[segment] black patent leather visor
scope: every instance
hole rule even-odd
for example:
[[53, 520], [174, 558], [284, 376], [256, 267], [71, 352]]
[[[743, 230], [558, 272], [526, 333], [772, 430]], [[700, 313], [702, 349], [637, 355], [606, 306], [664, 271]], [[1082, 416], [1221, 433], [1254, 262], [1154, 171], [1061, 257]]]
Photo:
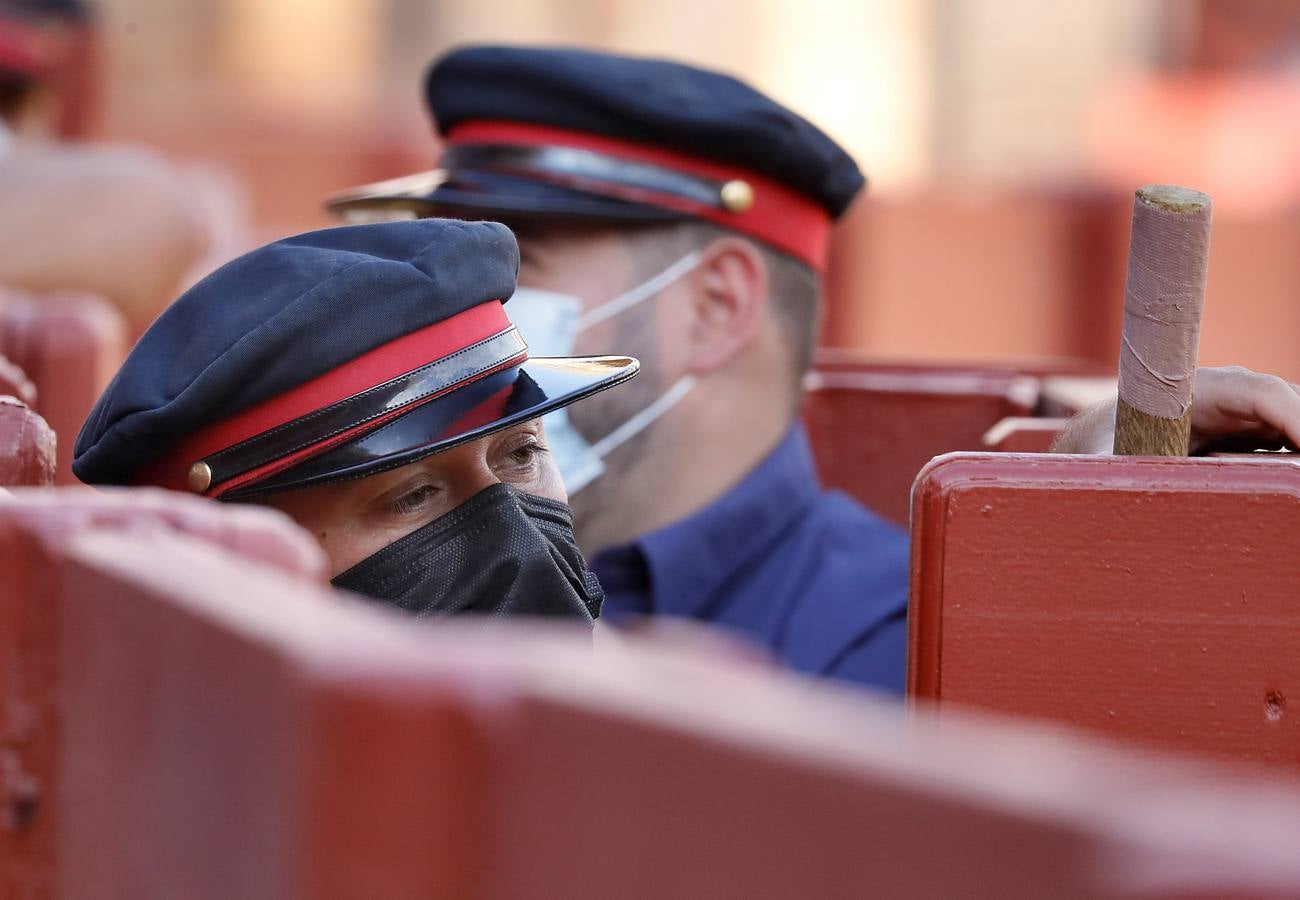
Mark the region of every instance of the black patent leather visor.
[[432, 172], [409, 178], [363, 186], [336, 195], [326, 200], [327, 210], [345, 219], [353, 217], [384, 219], [386, 210], [389, 218], [443, 216], [462, 218], [495, 217], [499, 219], [568, 218], [614, 223], [646, 223], [690, 220], [689, 214], [659, 206], [611, 197], [598, 192], [501, 173], [474, 171], [458, 171], [435, 178]]
[[529, 358], [523, 364], [506, 368], [425, 403], [371, 431], [273, 475], [223, 494], [223, 499], [235, 499], [365, 477], [415, 462], [428, 456], [549, 413], [634, 377], [640, 362], [628, 357]]

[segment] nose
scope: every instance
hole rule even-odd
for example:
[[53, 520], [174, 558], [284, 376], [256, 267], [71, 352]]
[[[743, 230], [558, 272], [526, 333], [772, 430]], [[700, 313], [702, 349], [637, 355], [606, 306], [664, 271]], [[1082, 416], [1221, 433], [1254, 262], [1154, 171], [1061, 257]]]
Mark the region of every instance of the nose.
[[490, 438], [482, 438], [444, 452], [443, 459], [445, 463], [446, 487], [450, 501], [455, 508], [485, 489], [501, 482], [490, 466], [488, 456]]

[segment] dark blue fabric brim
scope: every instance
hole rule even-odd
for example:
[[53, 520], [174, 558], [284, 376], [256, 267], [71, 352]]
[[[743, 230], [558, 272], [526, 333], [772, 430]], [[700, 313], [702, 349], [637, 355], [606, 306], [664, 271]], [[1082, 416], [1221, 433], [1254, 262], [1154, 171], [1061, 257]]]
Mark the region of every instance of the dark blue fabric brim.
[[326, 203], [331, 212], [343, 214], [350, 210], [392, 208], [408, 210], [419, 216], [436, 216], [467, 219], [505, 219], [532, 218], [571, 218], [595, 221], [622, 222], [661, 222], [682, 221], [692, 218], [688, 214], [648, 204], [636, 203], [550, 183], [499, 175], [477, 175], [471, 180], [448, 181], [431, 192], [419, 195], [395, 193], [387, 195], [364, 186]]
[[430, 455], [538, 417], [628, 380], [639, 370], [639, 361], [626, 357], [534, 358], [426, 403], [355, 440], [329, 450], [273, 476], [223, 495], [223, 499], [236, 499], [346, 480], [362, 478], [418, 461]]

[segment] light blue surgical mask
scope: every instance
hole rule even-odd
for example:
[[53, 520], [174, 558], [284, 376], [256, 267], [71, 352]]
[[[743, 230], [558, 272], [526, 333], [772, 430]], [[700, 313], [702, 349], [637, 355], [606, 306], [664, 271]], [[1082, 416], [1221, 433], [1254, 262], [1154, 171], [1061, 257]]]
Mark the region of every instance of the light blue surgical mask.
[[[699, 265], [701, 254], [695, 250], [636, 287], [583, 313], [581, 300], [571, 295], [527, 287], [518, 287], [507, 306], [508, 315], [528, 344], [529, 355], [535, 357], [560, 357], [572, 355], [577, 336], [591, 327], [623, 313], [648, 300]], [[569, 494], [575, 494], [605, 472], [604, 459], [618, 447], [644, 430], [684, 398], [696, 384], [695, 376], [687, 375], [679, 379], [660, 397], [592, 445], [573, 426], [564, 409], [548, 414], [543, 420], [548, 448], [556, 462]]]

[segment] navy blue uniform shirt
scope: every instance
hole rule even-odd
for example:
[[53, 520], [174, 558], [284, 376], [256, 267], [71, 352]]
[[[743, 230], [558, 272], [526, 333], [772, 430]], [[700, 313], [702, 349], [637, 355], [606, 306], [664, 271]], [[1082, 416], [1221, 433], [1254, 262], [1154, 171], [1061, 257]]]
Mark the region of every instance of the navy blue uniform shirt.
[[772, 454], [726, 494], [697, 513], [629, 544], [600, 552], [591, 563], [607, 594], [601, 614], [614, 622], [633, 613], [693, 618], [736, 631], [770, 648], [787, 665], [804, 672], [841, 678], [902, 693], [905, 679], [908, 549], [906, 535], [840, 492], [821, 489], [807, 437], [801, 425], [790, 432]]

